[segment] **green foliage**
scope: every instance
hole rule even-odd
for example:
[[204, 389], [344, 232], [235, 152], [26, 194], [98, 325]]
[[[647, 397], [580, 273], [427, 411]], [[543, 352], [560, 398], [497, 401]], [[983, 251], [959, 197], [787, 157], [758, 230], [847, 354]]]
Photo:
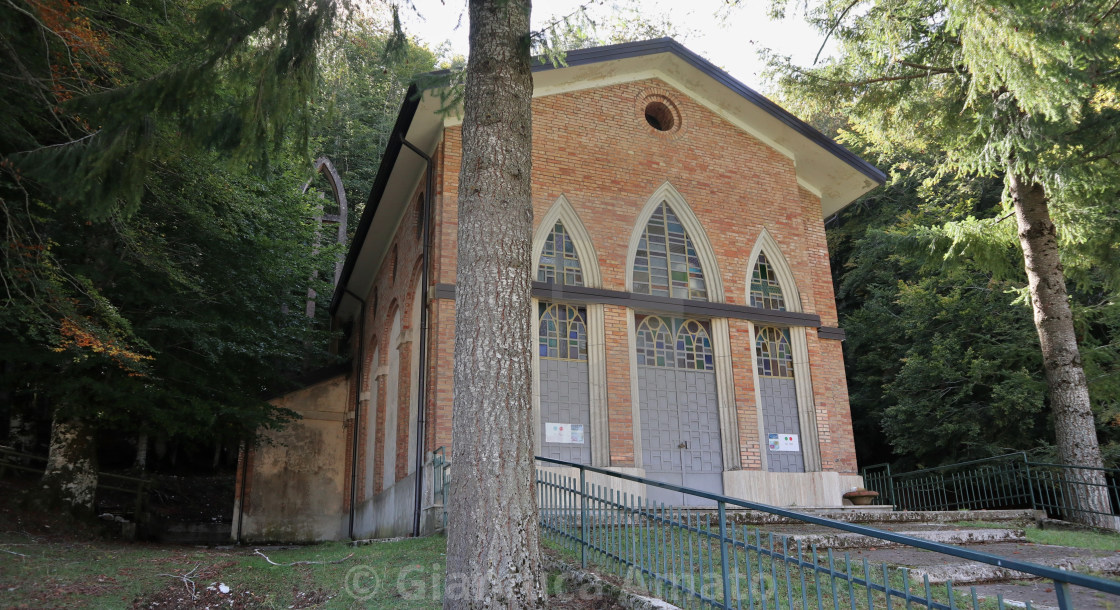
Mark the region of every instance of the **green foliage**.
[[[57, 415], [82, 417], [103, 431], [146, 432], [183, 439], [234, 440], [282, 423], [292, 414], [269, 406], [263, 399], [284, 389], [291, 374], [327, 363], [326, 302], [340, 245], [314, 248], [318, 197], [299, 193], [312, 172], [307, 152], [311, 142], [339, 158], [354, 200], [361, 201], [378, 160], [371, 153], [400, 100], [401, 83], [410, 71], [431, 69], [431, 53], [411, 45], [398, 61], [384, 58], [390, 26], [359, 20], [343, 28], [345, 7], [326, 0], [168, 4], [159, 2], [56, 4], [19, 0], [0, 7], [0, 54], [15, 76], [0, 82], [0, 101], [13, 112], [0, 125], [0, 192], [4, 249], [0, 342], [3, 388], [13, 392], [5, 408], [52, 408]], [[333, 49], [346, 59], [321, 81], [319, 67]], [[309, 288], [319, 296], [318, 320], [304, 316]]]
[[323, 84], [314, 104], [313, 149], [331, 158], [342, 178], [351, 210], [350, 228], [355, 227], [379, 166], [381, 155], [388, 143], [396, 116], [410, 82], [415, 75], [434, 70], [436, 54], [406, 39], [393, 41], [391, 24], [384, 19], [363, 17], [352, 20], [323, 48]]
[[[1120, 267], [1116, 263], [1120, 136], [1117, 92], [1120, 63], [1120, 15], [1107, 3], [1075, 3], [933, 0], [824, 1], [806, 8], [809, 20], [839, 44], [840, 53], [809, 69], [773, 55], [770, 59], [786, 105], [817, 120], [847, 145], [891, 168], [892, 183], [852, 206], [830, 232], [842, 325], [847, 329], [846, 354], [858, 450], [864, 464], [892, 458], [904, 464], [930, 466], [1020, 448], [1051, 450], [1043, 375], [1024, 276], [1016, 226], [1003, 180], [1008, 171], [1044, 186], [1058, 238], [1102, 443], [1117, 441], [1115, 306]], [[788, 3], [778, 0], [772, 7], [781, 13]]]

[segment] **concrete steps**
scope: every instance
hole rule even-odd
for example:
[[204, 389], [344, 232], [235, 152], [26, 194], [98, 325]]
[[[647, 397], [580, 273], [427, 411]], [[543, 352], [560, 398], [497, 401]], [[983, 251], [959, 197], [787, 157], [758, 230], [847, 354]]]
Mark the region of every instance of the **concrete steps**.
[[[1026, 541], [1025, 532], [1021, 529], [1007, 529], [969, 528], [937, 531], [925, 530], [910, 531], [904, 530], [892, 532], [900, 534], [940, 543], [959, 545], [1017, 541]], [[814, 546], [819, 549], [847, 550], [852, 549], [864, 549], [901, 546], [897, 543], [869, 536], [851, 533], [838, 533], [834, 534], [808, 534], [791, 536], [791, 543], [800, 542], [805, 549]]]

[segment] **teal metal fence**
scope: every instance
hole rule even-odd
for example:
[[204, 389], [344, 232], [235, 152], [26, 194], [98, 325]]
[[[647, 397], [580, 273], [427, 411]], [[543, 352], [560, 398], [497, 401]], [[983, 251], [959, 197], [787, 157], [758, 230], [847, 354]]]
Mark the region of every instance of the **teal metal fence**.
[[[789, 536], [769, 534], [734, 523], [729, 511], [747, 509], [1014, 570], [1052, 581], [1060, 609], [1072, 608], [1071, 585], [1120, 596], [1120, 583], [854, 524], [847, 523], [579, 464], [538, 457], [537, 488], [543, 539], [579, 556], [582, 566], [594, 565], [649, 591], [654, 596], [685, 607], [789, 609], [919, 607], [947, 610], [955, 608], [1005, 608], [1002, 596], [982, 603], [974, 589], [956, 590], [951, 583], [933, 586], [927, 577], [915, 579], [907, 569], [856, 560], [793, 541]], [[704, 501], [715, 505], [707, 508], [671, 507], [650, 503], [640, 492], [651, 486], [686, 494], [686, 505]]]
[[939, 467], [902, 473], [892, 473], [889, 464], [879, 464], [862, 468], [866, 488], [879, 492], [878, 503], [894, 505], [898, 510], [944, 510], [1014, 508], [1044, 509], [1052, 518], [1086, 521], [1086, 517], [1101, 523], [1117, 514], [1120, 502], [1120, 470], [1082, 467], [1030, 461], [1025, 452], [1021, 452]]

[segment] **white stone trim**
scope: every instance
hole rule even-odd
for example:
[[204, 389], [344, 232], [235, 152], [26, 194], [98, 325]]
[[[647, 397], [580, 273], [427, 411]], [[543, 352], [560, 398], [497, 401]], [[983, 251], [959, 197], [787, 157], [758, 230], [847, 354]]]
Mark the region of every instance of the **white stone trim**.
[[821, 459], [815, 405], [812, 387], [811, 372], [808, 357], [806, 331], [805, 327], [792, 327], [791, 338], [793, 356], [795, 389], [801, 434], [803, 459], [806, 472], [821, 471]]
[[711, 318], [710, 323], [714, 370], [716, 374], [717, 396], [723, 463], [723, 470], [736, 470], [741, 468], [740, 444], [734, 389], [734, 378], [729, 331], [729, 322], [727, 318]]
[[[608, 399], [606, 374], [605, 331], [605, 309], [603, 304], [588, 304], [586, 308], [587, 316], [588, 346], [588, 362], [590, 402], [591, 457], [593, 466], [606, 467], [610, 465], [610, 445]], [[534, 350], [538, 355], [540, 350]]]
[[626, 290], [633, 293], [633, 262], [636, 255], [638, 244], [653, 212], [663, 201], [668, 203], [682, 224], [697, 253], [703, 272], [708, 294], [708, 301], [721, 303], [725, 301], [722, 279], [715, 254], [707, 235], [695, 214], [684, 198], [670, 182], [667, 181], [657, 188], [639, 213], [633, 225], [626, 260]]
[[635, 311], [631, 308], [627, 308], [627, 344], [630, 373], [631, 393], [633, 452], [633, 468], [644, 469], [642, 447], [640, 400], [640, 389], [636, 349], [636, 324]]

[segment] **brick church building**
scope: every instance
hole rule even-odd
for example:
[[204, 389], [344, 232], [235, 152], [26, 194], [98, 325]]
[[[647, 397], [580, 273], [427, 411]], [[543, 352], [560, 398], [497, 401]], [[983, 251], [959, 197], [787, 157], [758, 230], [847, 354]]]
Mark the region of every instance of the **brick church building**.
[[[840, 506], [842, 492], [859, 484], [837, 318], [823, 221], [885, 180], [883, 173], [678, 43], [663, 39], [570, 52], [563, 67], [535, 66], [533, 112], [533, 203], [537, 348], [534, 352], [534, 435], [539, 454], [776, 505]], [[433, 491], [433, 456], [450, 454], [456, 269], [457, 187], [460, 165], [461, 119], [440, 111], [440, 95], [411, 88], [401, 110], [331, 303], [331, 315], [345, 335], [351, 363], [273, 401], [304, 416], [241, 460], [233, 534], [245, 540], [310, 540], [393, 536], [436, 527], [443, 509]], [[682, 498], [650, 489], [650, 499], [679, 504]]]

